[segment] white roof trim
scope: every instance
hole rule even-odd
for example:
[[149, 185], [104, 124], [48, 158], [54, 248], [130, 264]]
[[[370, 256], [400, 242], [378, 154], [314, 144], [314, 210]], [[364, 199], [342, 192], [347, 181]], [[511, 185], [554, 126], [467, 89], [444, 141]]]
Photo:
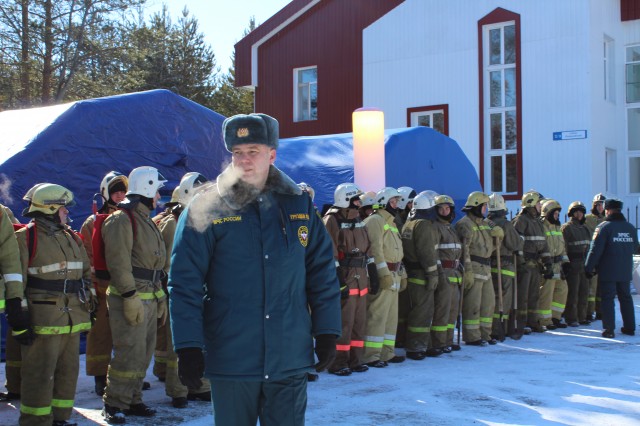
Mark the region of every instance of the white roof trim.
[[258, 86], [258, 50], [261, 45], [267, 41], [285, 27], [302, 15], [322, 0], [314, 0], [309, 2], [306, 6], [302, 8], [288, 19], [274, 29], [252, 45], [251, 50], [251, 86], [256, 87]]

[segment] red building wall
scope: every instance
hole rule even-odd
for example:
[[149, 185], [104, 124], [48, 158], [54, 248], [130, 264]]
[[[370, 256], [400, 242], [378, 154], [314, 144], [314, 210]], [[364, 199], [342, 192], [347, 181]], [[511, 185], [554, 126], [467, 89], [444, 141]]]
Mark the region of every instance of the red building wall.
[[621, 0], [621, 21], [627, 21], [631, 20], [640, 19], [640, 0]]
[[[258, 52], [258, 83], [255, 94], [255, 110], [276, 117], [280, 123], [280, 137], [342, 133], [351, 131], [351, 113], [362, 105], [362, 30], [402, 2], [403, 0], [323, 0], [298, 19], [260, 46]], [[318, 66], [318, 120], [293, 123], [293, 69], [308, 66]]]

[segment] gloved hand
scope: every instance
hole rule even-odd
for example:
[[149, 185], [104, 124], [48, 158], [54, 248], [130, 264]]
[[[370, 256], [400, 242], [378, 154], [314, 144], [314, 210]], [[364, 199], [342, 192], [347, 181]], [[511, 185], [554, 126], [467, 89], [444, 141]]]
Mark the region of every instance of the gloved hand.
[[405, 277], [401, 278], [399, 293], [405, 290], [406, 290], [407, 286], [407, 279], [408, 278]]
[[94, 311], [89, 313], [90, 315], [90, 320], [92, 328], [94, 326], [96, 321], [97, 321], [97, 310]]
[[367, 263], [367, 271], [369, 279], [369, 294], [375, 295], [378, 293], [380, 286], [379, 278], [377, 269], [375, 263]]
[[463, 275], [463, 281], [464, 289], [466, 290], [470, 289], [473, 285], [475, 281], [475, 275], [472, 270], [465, 270], [465, 271]]
[[504, 237], [504, 232], [502, 228], [501, 227], [494, 224], [492, 228], [491, 227], [490, 235], [500, 240], [501, 242]]
[[572, 271], [572, 267], [570, 262], [566, 262], [561, 265], [565, 278], [566, 277], [570, 275]]
[[32, 330], [28, 312], [22, 310], [21, 299], [17, 297], [5, 301], [7, 322], [12, 327], [12, 335], [21, 345], [31, 345], [36, 336]]
[[427, 290], [431, 291], [435, 291], [436, 290], [438, 286], [439, 278], [437, 275], [431, 275], [426, 277], [427, 279]]
[[336, 356], [336, 344], [337, 336], [330, 334], [323, 334], [316, 336], [315, 351], [318, 361], [314, 367], [317, 372], [321, 372], [331, 364]]
[[551, 279], [554, 277], [553, 266], [551, 263], [546, 263], [548, 264], [544, 264], [543, 275], [544, 278], [547, 279]]
[[158, 301], [157, 304], [157, 316], [159, 325], [162, 326], [166, 323], [167, 318], [168, 314], [167, 305], [167, 299], [165, 298], [163, 299]]
[[380, 288], [383, 289], [390, 289], [393, 285], [393, 278], [391, 274], [387, 275], [386, 275], [379, 277], [380, 284]]
[[585, 271], [585, 276], [589, 279], [593, 278], [596, 274], [597, 274], [595, 270], [593, 271]]
[[202, 348], [190, 347], [188, 348], [181, 348], [176, 351], [178, 355], [178, 375], [181, 383], [189, 388], [194, 389], [200, 388], [202, 384], [201, 378], [203, 377], [205, 364]]
[[124, 316], [127, 323], [132, 326], [140, 324], [144, 321], [144, 307], [137, 293], [135, 293], [127, 298], [123, 297], [123, 304]]
[[345, 285], [341, 285], [340, 289], [341, 299], [346, 299], [349, 297], [349, 293], [350, 289], [349, 289], [348, 285], [344, 284]]

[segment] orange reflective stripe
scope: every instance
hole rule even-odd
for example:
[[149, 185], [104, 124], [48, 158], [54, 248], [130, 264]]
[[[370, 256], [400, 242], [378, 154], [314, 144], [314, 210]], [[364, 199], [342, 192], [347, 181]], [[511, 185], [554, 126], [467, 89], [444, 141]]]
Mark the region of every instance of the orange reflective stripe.
[[359, 295], [359, 290], [356, 288], [352, 289], [349, 290], [349, 295], [351, 296], [355, 296]]
[[349, 351], [350, 349], [350, 345], [341, 345], [337, 344], [336, 346], [336, 350], [339, 351]]
[[357, 347], [361, 348], [364, 347], [364, 341], [362, 340], [352, 340], [351, 342], [351, 346], [353, 347]]
[[361, 297], [367, 295], [369, 293], [369, 289], [368, 288], [364, 288], [366, 289], [360, 290], [360, 295]]

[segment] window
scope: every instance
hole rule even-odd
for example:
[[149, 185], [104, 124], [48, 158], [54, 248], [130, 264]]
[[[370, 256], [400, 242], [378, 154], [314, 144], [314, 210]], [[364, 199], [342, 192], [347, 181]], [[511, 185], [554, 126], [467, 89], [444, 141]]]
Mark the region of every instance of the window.
[[616, 150], [610, 149], [605, 149], [606, 184], [605, 186], [608, 193], [616, 194], [618, 192], [617, 187], [617, 167]]
[[294, 122], [302, 121], [317, 120], [318, 116], [317, 105], [317, 67], [308, 67], [302, 68], [294, 69]]
[[614, 40], [605, 35], [603, 44], [604, 90], [604, 99], [615, 103], [615, 81], [614, 77], [615, 75], [614, 52]]
[[411, 127], [424, 126], [429, 127], [443, 134], [448, 135], [449, 131], [448, 124], [448, 105], [438, 105], [409, 108], [407, 110], [407, 126]]
[[627, 111], [627, 142], [628, 174], [628, 192], [632, 194], [640, 194], [640, 45], [633, 45], [626, 48], [625, 78]]
[[520, 180], [518, 150], [519, 135], [517, 59], [516, 26], [515, 22], [500, 22], [482, 27], [483, 47], [483, 111], [481, 115], [484, 121], [482, 127], [485, 131], [482, 136], [484, 172], [484, 185], [485, 191], [517, 196], [521, 189]]
[[640, 102], [640, 45], [626, 47], [626, 103], [635, 103]]

